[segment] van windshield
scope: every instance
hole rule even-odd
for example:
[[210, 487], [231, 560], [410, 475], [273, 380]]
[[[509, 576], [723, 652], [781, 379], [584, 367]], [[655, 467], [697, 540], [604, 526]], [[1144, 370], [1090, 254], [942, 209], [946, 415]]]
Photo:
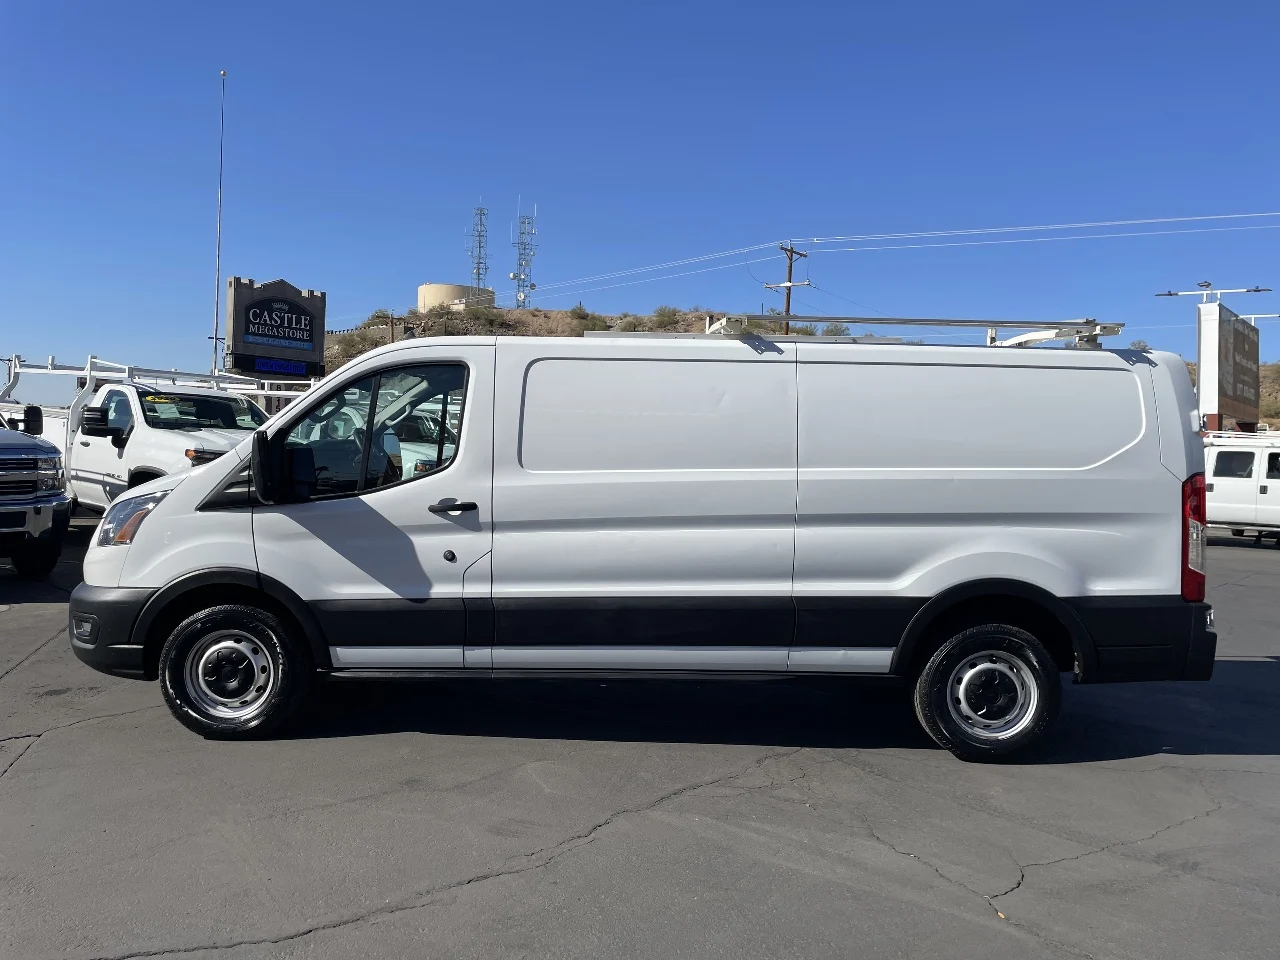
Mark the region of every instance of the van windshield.
[[266, 422], [267, 416], [256, 404], [244, 397], [229, 394], [225, 396], [195, 395], [138, 389], [138, 395], [147, 426], [162, 429], [197, 429], [205, 427], [250, 431]]

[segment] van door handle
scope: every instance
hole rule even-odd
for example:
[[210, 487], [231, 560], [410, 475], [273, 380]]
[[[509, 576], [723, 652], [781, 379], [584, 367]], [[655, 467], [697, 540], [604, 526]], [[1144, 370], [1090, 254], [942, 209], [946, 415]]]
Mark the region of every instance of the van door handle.
[[440, 514], [459, 512], [466, 512], [478, 510], [478, 504], [474, 502], [439, 502], [428, 506], [429, 513]]
[[78, 441], [81, 446], [88, 447], [91, 445], [89, 441], [85, 440]]
[[1259, 486], [1259, 494], [1266, 494], [1268, 491], [1268, 485], [1264, 484]]
[[1214, 483], [1210, 482], [1206, 484], [1206, 492], [1214, 492]]

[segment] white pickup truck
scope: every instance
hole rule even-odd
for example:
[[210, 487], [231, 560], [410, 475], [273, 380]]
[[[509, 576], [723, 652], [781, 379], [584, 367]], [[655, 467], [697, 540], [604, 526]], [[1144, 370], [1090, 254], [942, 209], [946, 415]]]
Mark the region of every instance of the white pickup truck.
[[1276, 537], [1280, 547], [1280, 432], [1243, 433], [1239, 432], [1211, 432], [1205, 435], [1206, 457], [1207, 517], [1209, 526], [1230, 529], [1235, 537], [1253, 533], [1260, 542], [1263, 537]]
[[[102, 512], [125, 490], [151, 480], [207, 463], [234, 448], [269, 417], [249, 396], [217, 387], [242, 378], [218, 375], [199, 378], [204, 384], [190, 382], [198, 375], [174, 375], [170, 383], [158, 383], [155, 376], [165, 371], [145, 371], [146, 379], [134, 379], [139, 370], [111, 364], [106, 372], [98, 370], [105, 364], [92, 357], [79, 381], [80, 391], [68, 408], [44, 407], [41, 437], [62, 452], [68, 493], [74, 505]], [[20, 359], [11, 372], [9, 385], [0, 392], [0, 413], [20, 409], [3, 404], [22, 373], [77, 373], [79, 369], [51, 364], [45, 367], [22, 366]]]

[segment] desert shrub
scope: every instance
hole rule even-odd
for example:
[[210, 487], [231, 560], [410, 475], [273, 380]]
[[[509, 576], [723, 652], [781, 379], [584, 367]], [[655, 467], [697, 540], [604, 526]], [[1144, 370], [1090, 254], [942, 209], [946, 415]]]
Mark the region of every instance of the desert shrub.
[[668, 329], [680, 323], [681, 319], [681, 311], [676, 307], [667, 305], [663, 305], [656, 308], [652, 315], [652, 323], [655, 329]]

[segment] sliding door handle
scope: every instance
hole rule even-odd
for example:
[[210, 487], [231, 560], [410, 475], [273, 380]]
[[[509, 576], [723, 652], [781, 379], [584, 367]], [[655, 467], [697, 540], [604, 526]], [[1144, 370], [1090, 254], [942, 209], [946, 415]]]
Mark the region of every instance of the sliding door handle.
[[478, 504], [474, 502], [445, 502], [441, 502], [429, 505], [428, 509], [431, 513], [438, 514], [442, 514], [474, 511], [478, 510]]

